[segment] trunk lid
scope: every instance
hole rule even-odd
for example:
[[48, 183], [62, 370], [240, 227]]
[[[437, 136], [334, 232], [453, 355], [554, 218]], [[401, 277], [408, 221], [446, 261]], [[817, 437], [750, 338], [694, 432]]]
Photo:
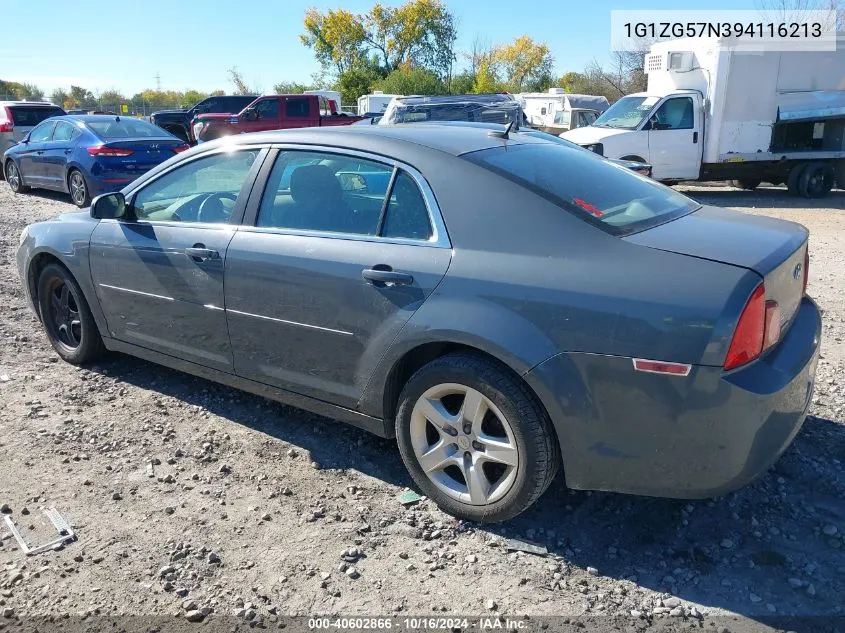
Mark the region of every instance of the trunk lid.
[[185, 145], [184, 141], [174, 138], [163, 137], [159, 138], [116, 139], [102, 144], [104, 148], [127, 149], [133, 152], [127, 156], [114, 156], [102, 155], [97, 157], [97, 161], [105, 173], [115, 174], [129, 171], [137, 176], [176, 155], [174, 148]]
[[622, 238], [629, 243], [740, 267], [754, 271], [764, 279], [767, 300], [776, 300], [780, 307], [782, 327], [785, 329], [799, 306], [803, 293], [804, 268], [807, 249], [808, 231], [802, 224], [713, 207], [705, 206], [696, 211], [656, 227]]

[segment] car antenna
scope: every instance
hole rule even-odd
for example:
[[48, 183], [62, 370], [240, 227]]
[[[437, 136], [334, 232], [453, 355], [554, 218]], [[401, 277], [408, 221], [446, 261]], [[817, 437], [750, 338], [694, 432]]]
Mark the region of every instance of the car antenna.
[[496, 130], [489, 132], [489, 136], [501, 138], [507, 140], [509, 139], [509, 134], [514, 124], [512, 119], [507, 125], [503, 131]]

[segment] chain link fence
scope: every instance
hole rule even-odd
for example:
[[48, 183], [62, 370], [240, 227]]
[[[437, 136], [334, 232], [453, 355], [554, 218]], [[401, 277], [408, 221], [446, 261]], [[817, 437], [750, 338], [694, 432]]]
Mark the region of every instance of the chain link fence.
[[[184, 104], [178, 101], [144, 101], [128, 100], [122, 103], [108, 102], [97, 100], [89, 100], [72, 108], [64, 108], [68, 110], [83, 110], [87, 112], [101, 112], [132, 116], [145, 117], [154, 112], [162, 110], [180, 109], [184, 106], [190, 107], [194, 104]], [[21, 101], [17, 94], [8, 92], [0, 92], [0, 101]], [[49, 102], [49, 98], [45, 97], [40, 101]], [[29, 101], [38, 101], [33, 98]]]

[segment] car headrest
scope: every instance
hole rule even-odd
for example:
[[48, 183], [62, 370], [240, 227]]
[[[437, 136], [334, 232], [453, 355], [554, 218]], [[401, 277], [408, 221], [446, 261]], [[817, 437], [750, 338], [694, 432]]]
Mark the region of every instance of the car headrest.
[[324, 165], [304, 165], [295, 169], [291, 175], [290, 186], [291, 196], [296, 203], [338, 199], [343, 195], [339, 182], [330, 168]]

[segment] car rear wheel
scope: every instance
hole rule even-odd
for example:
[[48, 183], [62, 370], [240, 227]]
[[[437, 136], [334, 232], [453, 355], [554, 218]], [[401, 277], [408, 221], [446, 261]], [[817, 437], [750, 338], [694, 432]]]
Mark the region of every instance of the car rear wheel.
[[90, 205], [91, 199], [88, 185], [83, 174], [78, 169], [73, 169], [69, 172], [68, 179], [69, 190], [72, 202], [78, 207], [82, 208]]
[[732, 180], [730, 184], [734, 187], [746, 190], [754, 190], [761, 184], [762, 180], [760, 179], [739, 179], [737, 180]]
[[12, 160], [6, 162], [5, 175], [11, 190], [15, 193], [23, 193], [29, 190], [29, 188], [23, 184], [23, 180], [18, 167]]
[[789, 194], [796, 196], [804, 195], [799, 191], [799, 182], [804, 171], [809, 164], [806, 162], [798, 162], [793, 166], [788, 175], [787, 180], [787, 187]]
[[559, 468], [560, 456], [555, 435], [548, 417], [524, 384], [498, 365], [480, 356], [466, 353], [455, 353], [436, 359], [415, 373], [402, 390], [396, 418], [397, 441], [404, 462], [417, 485], [446, 512], [463, 519], [490, 522], [502, 521], [516, 516], [533, 504], [549, 486]]
[[59, 264], [49, 264], [42, 271], [38, 280], [38, 304], [42, 322], [52, 346], [63, 360], [73, 364], [80, 364], [90, 362], [102, 356], [105, 350], [102, 340], [90, 309], [79, 286], [67, 270]]

